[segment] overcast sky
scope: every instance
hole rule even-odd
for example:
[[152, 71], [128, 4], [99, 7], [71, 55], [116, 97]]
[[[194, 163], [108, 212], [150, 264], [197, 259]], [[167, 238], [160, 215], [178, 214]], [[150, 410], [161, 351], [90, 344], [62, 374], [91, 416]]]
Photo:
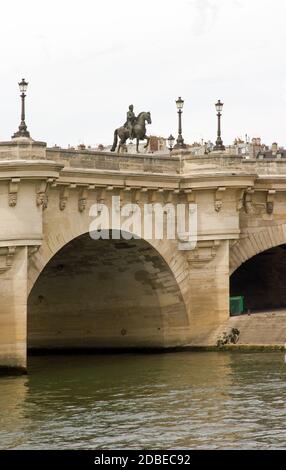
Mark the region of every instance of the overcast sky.
[[148, 133], [167, 136], [171, 133], [177, 136], [177, 120], [175, 100], [180, 94], [184, 99], [183, 132], [186, 141], [215, 139], [216, 130], [215, 101], [219, 98], [225, 103], [223, 115], [223, 139], [228, 145], [237, 136], [261, 136], [266, 144], [275, 141], [286, 146], [286, 40], [286, 0], [61, 0], [44, 2], [39, 0], [11, 0], [1, 3], [0, 54], [1, 65], [0, 94], [0, 140], [8, 140], [19, 124], [19, 98], [17, 82], [24, 76], [29, 82], [27, 101], [27, 124], [33, 138], [64, 146], [84, 143], [88, 145], [112, 143], [114, 129], [124, 123], [128, 104], [134, 104], [135, 112], [151, 111], [152, 125], [148, 127]]

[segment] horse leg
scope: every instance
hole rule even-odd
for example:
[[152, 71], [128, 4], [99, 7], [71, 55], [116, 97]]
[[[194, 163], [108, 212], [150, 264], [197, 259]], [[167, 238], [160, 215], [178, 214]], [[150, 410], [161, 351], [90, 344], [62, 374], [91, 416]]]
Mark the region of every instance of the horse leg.
[[137, 136], [136, 141], [136, 152], [139, 153], [139, 139]]
[[121, 148], [125, 146], [126, 142], [128, 137], [124, 136], [122, 136], [120, 140], [119, 146], [118, 149], [118, 153], [119, 153]]
[[145, 148], [147, 148], [149, 144], [150, 140], [150, 137], [149, 136], [145, 136], [146, 140], [147, 138], [147, 142], [144, 147]]
[[114, 140], [113, 145], [111, 149], [111, 152], [114, 152], [116, 150], [118, 139], [118, 129], [116, 129], [114, 133]]

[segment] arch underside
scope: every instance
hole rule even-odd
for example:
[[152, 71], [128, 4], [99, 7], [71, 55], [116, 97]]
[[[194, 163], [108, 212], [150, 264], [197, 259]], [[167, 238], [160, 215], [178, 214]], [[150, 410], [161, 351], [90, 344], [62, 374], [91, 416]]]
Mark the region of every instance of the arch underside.
[[244, 296], [245, 309], [252, 312], [273, 311], [281, 310], [286, 312], [286, 243], [264, 251], [254, 256], [245, 262], [231, 275], [230, 282], [230, 292], [231, 296]]
[[274, 225], [260, 229], [255, 228], [251, 231], [242, 234], [242, 238], [230, 249], [230, 275], [234, 273], [241, 265], [256, 255], [270, 249], [281, 245], [286, 244], [286, 224], [282, 224], [278, 225]]
[[100, 349], [127, 348], [158, 348], [182, 344], [188, 325], [188, 318], [182, 294], [174, 275], [167, 263], [153, 246], [141, 239], [123, 240], [93, 240], [87, 233], [70, 241], [59, 250], [46, 265], [33, 286], [28, 299], [28, 348], [33, 349], [75, 349], [96, 348]]

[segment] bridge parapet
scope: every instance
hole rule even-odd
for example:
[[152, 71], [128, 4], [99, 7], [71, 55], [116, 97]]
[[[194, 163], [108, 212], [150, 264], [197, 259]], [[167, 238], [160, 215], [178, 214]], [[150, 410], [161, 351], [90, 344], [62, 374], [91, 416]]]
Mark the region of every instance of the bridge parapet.
[[[218, 152], [213, 152], [207, 155], [193, 156], [189, 151], [185, 151], [181, 153], [182, 163], [182, 172], [186, 174], [190, 173], [194, 174], [204, 172], [204, 173], [209, 172], [209, 173], [226, 172], [233, 173], [239, 171], [245, 171], [242, 164], [242, 157], [235, 155], [226, 155], [222, 153]], [[173, 153], [178, 155], [178, 151]]]
[[0, 160], [46, 160], [46, 151], [47, 143], [39, 141], [35, 141], [32, 139], [24, 137], [19, 138], [14, 138], [13, 140], [5, 142], [0, 142]]
[[252, 160], [244, 159], [242, 162], [242, 166], [245, 172], [256, 172], [258, 176], [267, 175], [280, 175], [286, 178], [286, 159], [280, 159], [276, 158], [271, 159], [262, 159], [264, 160], [256, 159], [250, 159]]
[[176, 175], [181, 173], [181, 157], [177, 156], [171, 157], [167, 155], [141, 154], [120, 154], [108, 152], [88, 150], [79, 150], [47, 148], [47, 159], [62, 162], [66, 167], [96, 170], [105, 170], [105, 171], [155, 173], [163, 174], [167, 173]]

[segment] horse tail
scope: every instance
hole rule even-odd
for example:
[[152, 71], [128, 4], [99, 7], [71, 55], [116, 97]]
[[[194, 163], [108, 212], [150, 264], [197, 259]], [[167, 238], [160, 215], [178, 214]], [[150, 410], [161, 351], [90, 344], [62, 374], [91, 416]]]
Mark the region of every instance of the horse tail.
[[118, 129], [116, 129], [114, 133], [114, 140], [113, 145], [111, 149], [111, 152], [114, 152], [116, 150], [118, 139]]

